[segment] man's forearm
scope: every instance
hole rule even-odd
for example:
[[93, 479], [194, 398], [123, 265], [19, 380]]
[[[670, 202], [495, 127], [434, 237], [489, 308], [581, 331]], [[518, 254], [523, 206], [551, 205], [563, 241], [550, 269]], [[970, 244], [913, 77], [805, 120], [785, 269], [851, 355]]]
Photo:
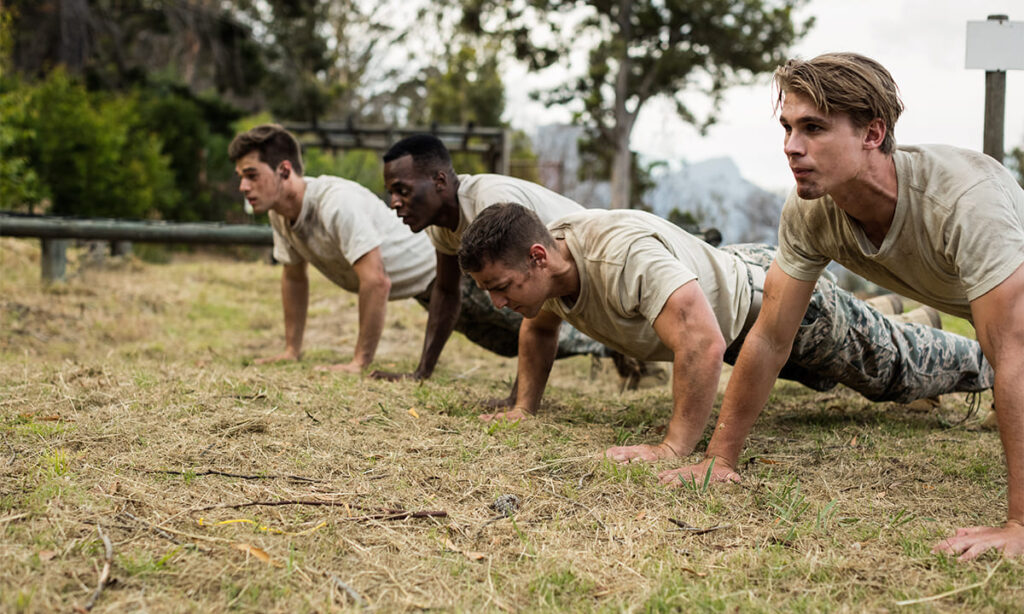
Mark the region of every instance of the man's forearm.
[[713, 344], [688, 352], [676, 352], [673, 363], [673, 413], [668, 426], [664, 442], [678, 457], [691, 454], [702, 436], [712, 409], [721, 374], [723, 351], [717, 346]]
[[752, 332], [745, 341], [743, 349], [731, 375], [717, 425], [707, 449], [706, 456], [719, 458], [731, 467], [735, 468], [745, 440], [766, 402], [779, 372], [788, 358], [790, 346], [783, 347], [775, 346]]
[[297, 358], [301, 352], [308, 307], [308, 278], [288, 276], [287, 272], [282, 275], [282, 283], [281, 287], [285, 329], [286, 351]]
[[1008, 473], [1008, 520], [1024, 524], [1024, 364], [1021, 360], [1008, 359], [999, 362], [996, 371], [994, 394], [998, 427], [1005, 454]]
[[525, 320], [519, 336], [517, 375], [518, 384], [515, 407], [532, 414], [537, 412], [557, 351], [558, 341], [558, 330], [550, 331], [531, 330]]
[[441, 289], [440, 284], [436, 284], [432, 290], [428, 313], [427, 327], [420, 361], [415, 373], [417, 378], [426, 378], [431, 376], [435, 368], [441, 352], [452, 332], [458, 317], [461, 304], [461, 292], [457, 286], [452, 292]]
[[380, 340], [386, 319], [387, 302], [390, 290], [390, 282], [386, 277], [375, 283], [360, 284], [358, 296], [359, 328], [353, 361], [361, 367], [365, 367], [371, 364]]

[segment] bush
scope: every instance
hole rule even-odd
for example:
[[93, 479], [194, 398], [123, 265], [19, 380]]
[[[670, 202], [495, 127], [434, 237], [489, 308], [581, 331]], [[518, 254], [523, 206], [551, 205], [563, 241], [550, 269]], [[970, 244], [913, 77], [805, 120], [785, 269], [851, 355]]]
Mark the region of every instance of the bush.
[[[28, 164], [22, 171], [33, 170], [52, 198], [50, 212], [57, 215], [100, 216], [135, 218], [154, 216], [162, 210], [171, 208], [179, 199], [168, 157], [161, 153], [162, 142], [157, 135], [146, 129], [140, 114], [137, 96], [91, 94], [70, 79], [62, 69], [51, 71], [46, 79], [35, 85], [18, 84], [3, 95], [4, 123], [9, 125], [10, 154]], [[22, 193], [40, 195], [28, 188], [30, 174], [25, 173], [21, 181]], [[7, 185], [0, 185], [0, 191], [6, 191]]]

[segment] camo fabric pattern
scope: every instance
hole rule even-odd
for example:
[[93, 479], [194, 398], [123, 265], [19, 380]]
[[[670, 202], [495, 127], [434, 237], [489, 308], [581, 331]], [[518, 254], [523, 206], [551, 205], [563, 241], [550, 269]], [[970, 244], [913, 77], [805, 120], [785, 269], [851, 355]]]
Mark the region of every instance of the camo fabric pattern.
[[[495, 308], [487, 293], [478, 287], [469, 275], [463, 275], [461, 283], [462, 296], [461, 310], [454, 328], [474, 343], [497, 354], [507, 357], [517, 356], [518, 351], [518, 332], [523, 318], [520, 314], [511, 310]], [[566, 322], [562, 322], [559, 331], [558, 348], [556, 358], [561, 358], [578, 355], [608, 356], [609, 350], [602, 344], [577, 330]], [[417, 296], [416, 300], [425, 308], [429, 306], [430, 287], [426, 291]]]
[[[798, 332], [789, 359], [779, 376], [800, 382], [816, 390], [826, 390], [838, 383], [845, 384], [871, 400], [905, 402], [955, 391], [973, 392], [991, 388], [995, 376], [977, 341], [920, 324], [894, 322], [828, 279], [818, 281]], [[737, 256], [749, 265], [767, 270], [775, 256], [775, 247], [758, 244], [741, 244], [720, 248]], [[739, 344], [734, 345], [726, 359], [731, 365], [735, 360]]]

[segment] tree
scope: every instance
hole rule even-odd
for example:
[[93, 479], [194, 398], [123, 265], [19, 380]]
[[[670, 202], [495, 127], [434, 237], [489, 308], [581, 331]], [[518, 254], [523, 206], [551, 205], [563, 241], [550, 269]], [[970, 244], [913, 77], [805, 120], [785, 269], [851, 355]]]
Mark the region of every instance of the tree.
[[1008, 155], [1008, 166], [1015, 175], [1019, 184], [1024, 188], [1024, 145], [1013, 149]]
[[[679, 116], [704, 132], [713, 124], [725, 90], [730, 86], [751, 82], [755, 76], [775, 68], [785, 57], [789, 47], [812, 25], [812, 20], [795, 25], [792, 12], [806, 0], [461, 0], [462, 24], [471, 31], [490, 34], [508, 42], [514, 55], [535, 70], [567, 64], [573, 50], [585, 44], [589, 46], [586, 72], [539, 96], [549, 104], [576, 104], [576, 116], [599, 142], [614, 153], [611, 167], [612, 207], [627, 207], [630, 203], [631, 163], [629, 139], [642, 105], [655, 96], [668, 96], [674, 100]], [[699, 118], [685, 96], [696, 90], [708, 97], [711, 111]]]

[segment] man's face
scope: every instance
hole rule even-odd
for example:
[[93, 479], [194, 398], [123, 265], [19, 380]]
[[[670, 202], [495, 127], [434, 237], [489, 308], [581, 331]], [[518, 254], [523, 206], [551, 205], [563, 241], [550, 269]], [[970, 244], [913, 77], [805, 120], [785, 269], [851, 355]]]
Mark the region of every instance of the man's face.
[[266, 163], [260, 160], [258, 151], [253, 151], [238, 160], [235, 169], [240, 178], [239, 189], [252, 207], [255, 213], [263, 213], [274, 208], [280, 200], [283, 192], [283, 178]]
[[804, 96], [792, 93], [786, 93], [779, 121], [785, 130], [784, 151], [797, 184], [797, 194], [804, 199], [816, 199], [831, 193], [836, 189], [857, 178], [865, 163], [865, 140], [866, 128], [857, 128], [846, 113], [826, 114], [817, 108]]
[[388, 162], [384, 167], [384, 175], [385, 187], [389, 193], [388, 206], [395, 211], [400, 219], [414, 232], [418, 232], [435, 223], [444, 203], [441, 187], [429, 174], [424, 173], [415, 167], [412, 156], [407, 155]]
[[469, 273], [479, 287], [487, 291], [496, 308], [508, 308], [519, 313], [527, 318], [533, 318], [538, 314], [547, 298], [546, 286], [542, 270], [532, 263], [525, 267], [513, 267], [501, 262], [488, 261], [481, 271]]

